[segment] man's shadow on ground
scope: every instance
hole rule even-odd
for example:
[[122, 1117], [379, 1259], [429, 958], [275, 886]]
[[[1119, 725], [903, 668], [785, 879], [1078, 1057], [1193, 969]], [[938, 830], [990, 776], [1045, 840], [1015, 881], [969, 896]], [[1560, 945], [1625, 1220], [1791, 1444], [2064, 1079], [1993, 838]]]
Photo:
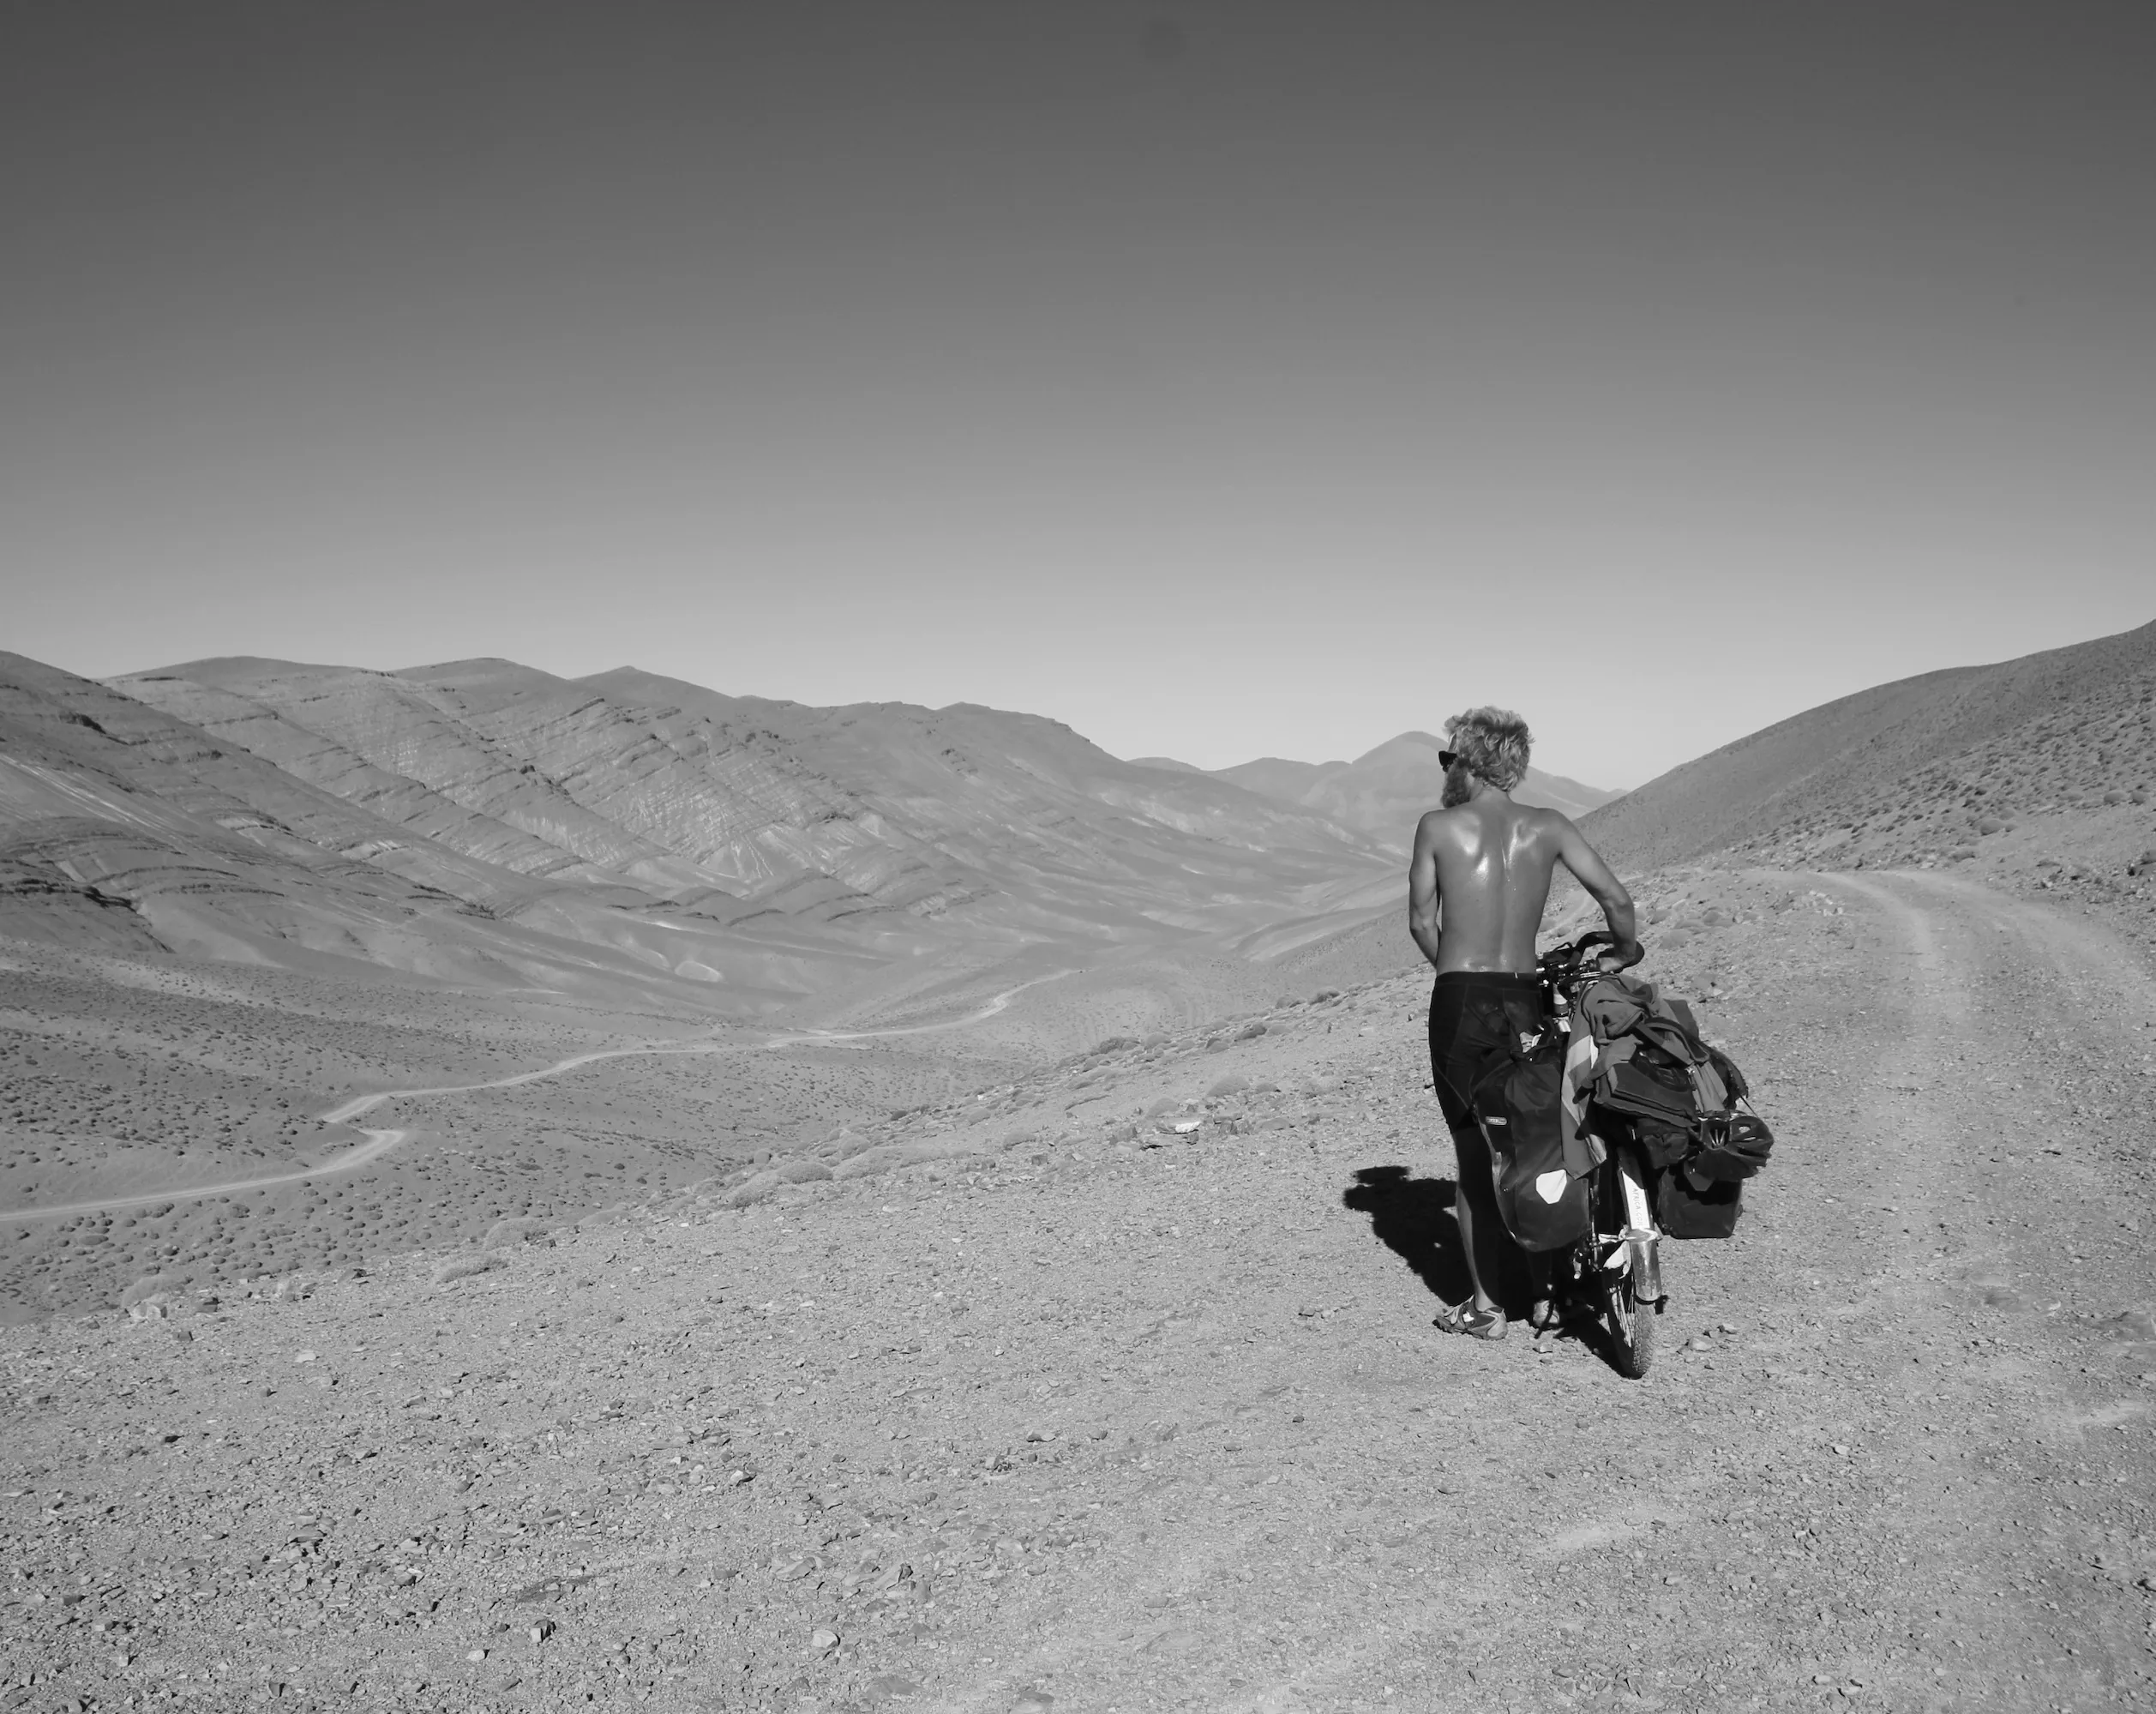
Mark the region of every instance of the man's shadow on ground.
[[[1445, 1304], [1457, 1303], [1471, 1296], [1472, 1286], [1459, 1228], [1452, 1212], [1456, 1186], [1450, 1178], [1417, 1178], [1402, 1164], [1359, 1169], [1342, 1198], [1344, 1207], [1368, 1216], [1372, 1236], [1399, 1256], [1438, 1300]], [[1525, 1315], [1534, 1290], [1523, 1264], [1507, 1268], [1507, 1277], [1493, 1284], [1492, 1295], [1510, 1316]]]

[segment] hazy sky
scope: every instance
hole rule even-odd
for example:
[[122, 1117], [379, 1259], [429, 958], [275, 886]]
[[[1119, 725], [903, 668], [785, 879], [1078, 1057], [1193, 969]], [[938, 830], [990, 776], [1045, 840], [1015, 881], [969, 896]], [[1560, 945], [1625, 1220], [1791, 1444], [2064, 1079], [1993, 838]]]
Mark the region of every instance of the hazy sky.
[[1525, 712], [1546, 767], [1625, 785], [1790, 713], [1877, 681], [2121, 631], [2156, 616], [2156, 6], [1625, 5], [933, 3], [140, 3], [49, 0], [0, 14], [0, 645], [91, 675], [229, 653], [392, 666], [490, 653], [575, 675], [629, 662], [723, 689], [814, 701], [971, 700], [1052, 714], [1113, 749], [1221, 766], [1258, 755], [1348, 755], [1481, 700]]

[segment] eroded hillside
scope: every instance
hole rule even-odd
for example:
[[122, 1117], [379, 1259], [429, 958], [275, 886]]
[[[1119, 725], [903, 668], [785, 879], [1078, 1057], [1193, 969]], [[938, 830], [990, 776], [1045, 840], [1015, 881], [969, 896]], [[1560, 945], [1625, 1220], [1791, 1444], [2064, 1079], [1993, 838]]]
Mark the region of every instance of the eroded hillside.
[[1353, 917], [1357, 892], [1390, 869], [1379, 846], [1324, 819], [1221, 783], [1123, 764], [1054, 722], [968, 706], [935, 711], [886, 704], [826, 711], [729, 697], [627, 670], [580, 683], [497, 660], [391, 673], [247, 659], [199, 662], [99, 684], [12, 655], [0, 660], [0, 932], [50, 943], [263, 963], [326, 975], [387, 969], [486, 992], [538, 989], [592, 1002], [744, 1017], [874, 986], [880, 975], [922, 965], [967, 972], [1042, 947], [1069, 946], [1083, 959], [1247, 933], [1280, 921]]
[[1592, 839], [1621, 864], [1643, 869], [1727, 850], [1775, 861], [1856, 865], [1976, 860], [1990, 840], [2021, 829], [2022, 856], [2079, 857], [2120, 870], [2156, 847], [2156, 820], [2148, 809], [2156, 770], [2156, 622], [2125, 634], [1988, 666], [1955, 669], [1881, 686], [1799, 714], [1674, 770], [1594, 813], [1585, 826]]

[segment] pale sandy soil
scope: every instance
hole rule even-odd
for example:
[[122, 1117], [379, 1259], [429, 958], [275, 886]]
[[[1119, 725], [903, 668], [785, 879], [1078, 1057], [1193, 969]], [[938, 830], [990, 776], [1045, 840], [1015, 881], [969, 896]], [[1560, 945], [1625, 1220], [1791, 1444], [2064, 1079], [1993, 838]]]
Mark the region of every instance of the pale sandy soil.
[[[0, 1321], [110, 1307], [147, 1273], [191, 1287], [362, 1265], [416, 1248], [475, 1240], [503, 1218], [562, 1222], [752, 1164], [845, 1121], [928, 1102], [991, 1070], [1024, 1063], [1020, 1046], [982, 1041], [956, 1057], [932, 1027], [914, 1038], [822, 1044], [812, 1037], [694, 1019], [612, 1013], [531, 996], [476, 996], [389, 981], [334, 983], [261, 969], [102, 957], [0, 941]], [[988, 990], [923, 1019], [942, 1026], [994, 1001]]]
[[[2101, 917], [1935, 875], [1685, 875], [1643, 888], [1667, 928], [1655, 962], [1756, 1077], [1781, 1143], [1735, 1242], [1673, 1247], [1657, 1371], [1626, 1383], [1572, 1339], [1474, 1344], [1429, 1327], [1437, 1299], [1462, 1291], [1414, 977], [1268, 1014], [1264, 1035], [1192, 1031], [978, 1085], [793, 1157], [813, 1182], [783, 1186], [746, 1166], [660, 1205], [483, 1255], [474, 1246], [143, 1322], [112, 1314], [6, 1330], [0, 1705], [394, 1707], [1072, 1711], [1651, 1708], [2126, 1709], [2155, 1700], [2147, 1147], [2156, 1103], [2156, 989], [2146, 955]], [[1192, 1140], [1145, 1147], [1182, 1114], [1204, 1118]]]

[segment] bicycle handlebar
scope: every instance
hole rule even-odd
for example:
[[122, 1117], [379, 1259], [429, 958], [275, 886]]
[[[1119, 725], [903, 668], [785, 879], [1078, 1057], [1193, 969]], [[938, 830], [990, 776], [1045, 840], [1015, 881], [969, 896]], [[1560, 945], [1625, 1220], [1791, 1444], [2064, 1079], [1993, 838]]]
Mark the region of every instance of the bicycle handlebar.
[[1606, 931], [1596, 930], [1581, 936], [1578, 940], [1554, 948], [1538, 959], [1538, 968], [1544, 979], [1556, 983], [1594, 972], [1590, 957], [1595, 947], [1617, 945], [1617, 936]]

